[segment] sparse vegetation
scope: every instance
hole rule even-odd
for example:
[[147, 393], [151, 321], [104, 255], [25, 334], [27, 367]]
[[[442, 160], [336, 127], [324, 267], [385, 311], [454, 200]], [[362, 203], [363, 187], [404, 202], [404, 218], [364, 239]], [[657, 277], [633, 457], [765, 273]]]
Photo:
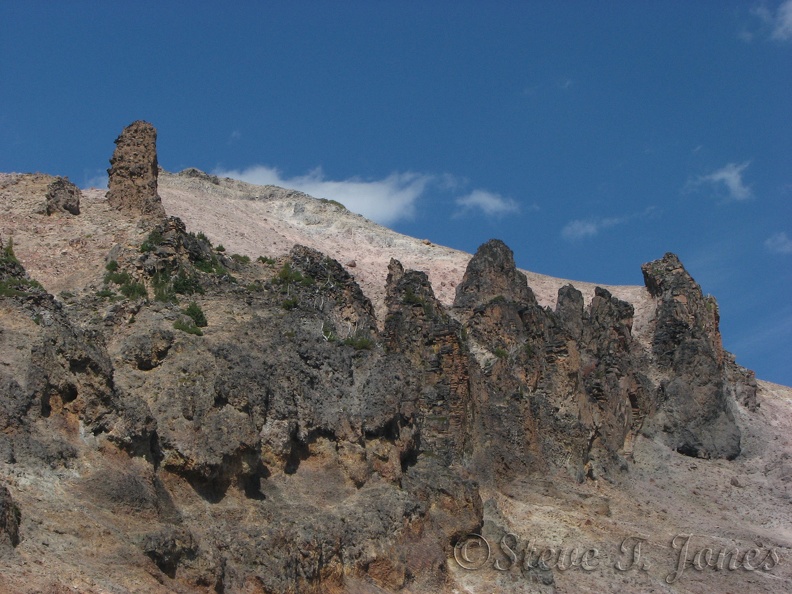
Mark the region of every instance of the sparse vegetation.
[[336, 341], [338, 337], [336, 335], [334, 331], [333, 325], [328, 321], [324, 321], [322, 325], [322, 335], [323, 339], [327, 342], [332, 342]]
[[123, 285], [127, 284], [131, 282], [131, 275], [123, 270], [119, 272], [116, 267], [115, 271], [110, 271], [105, 274], [104, 281], [106, 283], [113, 283], [119, 285]]
[[369, 350], [373, 348], [374, 344], [374, 340], [367, 336], [360, 334], [358, 335], [350, 336], [343, 340], [343, 344], [352, 347], [356, 350]]
[[42, 285], [33, 279], [11, 277], [0, 281], [0, 297], [13, 297], [23, 295], [31, 290], [36, 290], [43, 289]]
[[275, 265], [276, 261], [275, 259], [264, 256], [258, 256], [257, 261], [266, 265], [270, 266]]
[[281, 303], [282, 307], [288, 311], [289, 311], [297, 307], [299, 303], [297, 299], [293, 298], [288, 298], [290, 299], [286, 299]]
[[13, 245], [13, 237], [10, 237], [7, 244], [3, 247], [2, 258], [3, 263], [8, 263], [19, 264], [19, 260], [15, 256]]
[[341, 210], [346, 211], [347, 211], [347, 208], [341, 203], [337, 201], [332, 199], [320, 198], [319, 201], [325, 204], [329, 204], [335, 206]]
[[143, 284], [134, 281], [130, 281], [121, 285], [119, 290], [123, 295], [129, 299], [135, 299], [147, 297], [148, 295], [146, 288]]
[[409, 286], [405, 292], [403, 300], [404, 303], [410, 305], [425, 305], [426, 301], [423, 297], [416, 295]]
[[219, 252], [225, 252], [226, 250], [226, 249], [222, 244], [218, 244], [215, 248], [216, 251]]
[[281, 285], [286, 286], [292, 284], [299, 284], [303, 286], [310, 286], [315, 284], [315, 280], [309, 276], [304, 276], [299, 270], [293, 269], [289, 263], [287, 262], [279, 271], [276, 277], [275, 282]]
[[246, 255], [236, 254], [232, 254], [231, 257], [235, 262], [242, 264], [249, 264], [251, 261], [250, 257]]
[[196, 302], [192, 302], [181, 312], [183, 313], [191, 318], [197, 327], [207, 327], [207, 320], [204, 313], [200, 307]]
[[186, 322], [180, 319], [174, 322], [174, 328], [193, 335], [199, 336], [203, 336], [203, 332], [192, 322]]
[[119, 266], [117, 261], [115, 260], [111, 260], [106, 264], [105, 269], [109, 272], [115, 272], [118, 270]]
[[227, 274], [227, 270], [219, 261], [216, 255], [213, 254], [209, 260], [199, 260], [194, 263], [194, 267], [200, 271], [209, 274], [216, 274], [220, 275]]
[[117, 294], [109, 288], [104, 288], [96, 292], [96, 296], [103, 299], [112, 299], [118, 296]]
[[144, 253], [150, 252], [154, 250], [157, 246], [161, 244], [164, 238], [160, 232], [154, 229], [149, 235], [145, 241], [141, 244], [140, 251]]
[[504, 349], [499, 347], [494, 350], [494, 353], [497, 358], [502, 359], [507, 358], [509, 354], [507, 350]]
[[[38, 290], [43, 289], [42, 285], [37, 281], [24, 277], [8, 277], [0, 282], [0, 297], [13, 297], [23, 295], [31, 290]], [[13, 245], [13, 238], [9, 238], [8, 243], [3, 247], [2, 254], [0, 254], [0, 264], [22, 267], [15, 255]]]

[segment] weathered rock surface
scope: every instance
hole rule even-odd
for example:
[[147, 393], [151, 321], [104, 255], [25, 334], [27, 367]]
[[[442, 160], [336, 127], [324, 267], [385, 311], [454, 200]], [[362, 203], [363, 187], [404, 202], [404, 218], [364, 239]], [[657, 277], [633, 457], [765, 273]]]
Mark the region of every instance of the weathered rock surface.
[[50, 215], [56, 212], [67, 212], [73, 215], [80, 215], [80, 205], [81, 193], [80, 189], [66, 178], [58, 177], [47, 187], [46, 204], [46, 214]]
[[648, 290], [658, 301], [652, 350], [661, 378], [657, 396], [658, 416], [650, 423], [662, 431], [671, 447], [689, 455], [703, 457], [734, 458], [740, 453], [740, 434], [729, 406], [729, 390], [740, 394], [740, 400], [751, 408], [755, 402], [755, 389], [748, 378], [737, 376], [724, 352], [718, 327], [719, 320], [717, 304], [713, 297], [704, 297], [700, 288], [685, 270], [676, 255], [668, 253], [661, 259], [643, 265], [642, 269]]
[[[561, 286], [553, 308], [540, 306], [507, 245], [495, 239], [483, 245], [470, 261], [451, 308], [440, 303], [428, 276], [390, 259], [381, 319], [351, 273], [323, 252], [299, 244], [279, 257], [255, 260], [212, 246], [204, 235], [190, 233], [179, 218], [160, 216], [156, 194], [156, 159], [151, 126], [136, 122], [119, 139], [115, 204], [135, 220], [156, 214], [137, 242], [123, 241], [107, 252], [102, 270], [80, 294], [57, 300], [26, 274], [10, 243], [0, 245], [0, 591], [283, 592], [359, 592], [608, 591], [617, 583], [626, 591], [670, 590], [661, 569], [615, 575], [612, 562], [592, 573], [551, 567], [464, 573], [452, 560], [471, 532], [489, 537], [496, 569], [514, 565], [499, 543], [540, 527], [552, 546], [593, 542], [602, 549], [636, 533], [690, 520], [685, 496], [718, 518], [698, 525], [703, 534], [721, 534], [724, 514], [756, 515], [754, 526], [767, 527], [749, 546], [792, 550], [779, 519], [765, 521], [770, 505], [791, 502], [789, 454], [762, 444], [757, 418], [767, 410], [774, 424], [783, 416], [779, 397], [759, 404], [756, 379], [721, 348], [717, 309], [672, 254], [643, 266], [647, 289], [656, 303], [648, 344], [634, 335], [635, 307], [600, 287], [589, 301], [573, 285]], [[755, 584], [748, 573], [730, 573], [709, 591], [737, 584], [746, 592]], [[745, 536], [732, 526], [723, 533], [729, 544]], [[773, 576], [784, 589], [792, 583], [792, 573]], [[154, 193], [129, 192], [140, 182]]]
[[115, 141], [116, 148], [110, 162], [107, 198], [109, 205], [137, 217], [163, 218], [165, 214], [157, 189], [158, 167], [156, 144], [157, 132], [149, 122], [137, 121], [126, 127]]

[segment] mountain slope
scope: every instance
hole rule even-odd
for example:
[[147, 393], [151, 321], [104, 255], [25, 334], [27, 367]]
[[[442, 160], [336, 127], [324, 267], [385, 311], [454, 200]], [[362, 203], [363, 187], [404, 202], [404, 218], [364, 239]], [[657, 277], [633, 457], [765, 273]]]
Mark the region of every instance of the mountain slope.
[[0, 588], [16, 592], [490, 592], [603, 592], [663, 592], [788, 591], [792, 588], [790, 506], [792, 390], [757, 380], [721, 348], [716, 301], [704, 295], [673, 253], [642, 266], [647, 287], [593, 287], [516, 270], [510, 248], [493, 239], [472, 256], [396, 234], [332, 204], [289, 190], [216, 179], [197, 171], [157, 175], [153, 127], [140, 121], [125, 131], [113, 160], [112, 205], [99, 190], [82, 191], [77, 216], [68, 184], [46, 175], [0, 174], [0, 197], [3, 201], [0, 290]]

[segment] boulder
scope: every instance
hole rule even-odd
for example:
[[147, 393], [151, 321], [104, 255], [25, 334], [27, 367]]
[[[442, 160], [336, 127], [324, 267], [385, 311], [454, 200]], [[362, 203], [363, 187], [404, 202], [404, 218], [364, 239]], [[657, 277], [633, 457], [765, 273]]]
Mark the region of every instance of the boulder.
[[46, 202], [46, 211], [47, 215], [51, 215], [57, 212], [67, 212], [73, 215], [80, 215], [80, 206], [81, 192], [79, 188], [68, 180], [68, 178], [58, 177], [47, 187]]

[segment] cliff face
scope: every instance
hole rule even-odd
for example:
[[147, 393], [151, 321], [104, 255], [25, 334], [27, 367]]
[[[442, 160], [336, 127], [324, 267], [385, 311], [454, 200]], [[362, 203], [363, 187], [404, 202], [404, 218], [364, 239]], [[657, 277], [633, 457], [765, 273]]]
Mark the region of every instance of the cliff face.
[[[451, 309], [439, 302], [426, 275], [391, 260], [385, 290], [385, 318], [377, 321], [372, 304], [342, 264], [317, 250], [299, 245], [278, 259], [231, 256], [173, 219], [147, 219], [149, 234], [139, 245], [119, 244], [107, 253], [105, 273], [79, 294], [56, 299], [31, 279], [6, 243], [0, 263], [0, 457], [7, 486], [0, 489], [0, 543], [6, 568], [0, 584], [20, 592], [60, 584], [77, 584], [81, 591], [127, 590], [198, 592], [442, 591], [452, 584], [448, 561], [459, 539], [485, 527], [483, 493], [550, 476], [568, 477], [573, 483], [618, 482], [630, 475], [636, 439], [658, 439], [679, 455], [730, 460], [741, 454], [741, 434], [733, 411], [756, 411], [756, 381], [722, 350], [715, 301], [705, 297], [673, 254], [643, 266], [646, 286], [657, 303], [649, 350], [633, 336], [633, 306], [598, 288], [589, 305], [572, 285], [559, 290], [555, 309], [540, 306], [506, 245], [496, 239], [483, 245], [470, 261]], [[41, 553], [50, 571], [32, 582], [22, 560]]]

